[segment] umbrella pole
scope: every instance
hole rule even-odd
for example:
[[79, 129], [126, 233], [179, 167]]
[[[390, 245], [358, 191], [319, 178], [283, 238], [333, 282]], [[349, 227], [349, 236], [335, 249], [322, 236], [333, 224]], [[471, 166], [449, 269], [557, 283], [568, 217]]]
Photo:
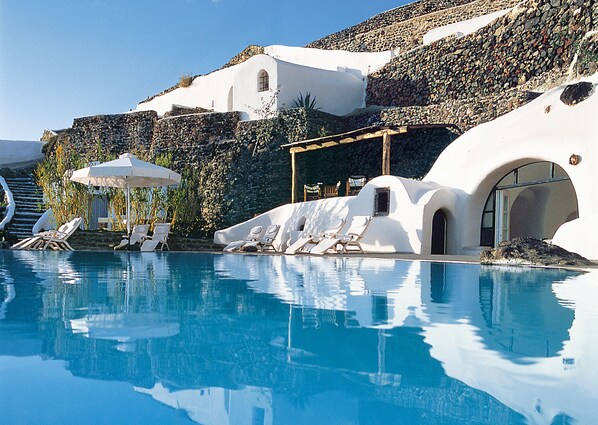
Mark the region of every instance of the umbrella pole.
[[126, 222], [127, 238], [131, 237], [130, 236], [130, 188], [127, 184], [126, 191], [126, 200], [127, 204], [126, 213]]

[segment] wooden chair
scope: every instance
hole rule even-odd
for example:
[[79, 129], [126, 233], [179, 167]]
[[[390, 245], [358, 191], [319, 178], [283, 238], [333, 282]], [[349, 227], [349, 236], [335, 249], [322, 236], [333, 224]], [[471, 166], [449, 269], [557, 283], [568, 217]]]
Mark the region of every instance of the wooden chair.
[[327, 185], [323, 186], [323, 196], [324, 198], [337, 197], [339, 194], [339, 189], [341, 184], [340, 180], [336, 185]]
[[357, 195], [366, 183], [368, 179], [364, 176], [350, 176], [346, 183], [346, 195], [349, 196]]
[[310, 185], [306, 184], [305, 186], [304, 184], [304, 201], [308, 201], [320, 199], [322, 194], [320, 185], [316, 184], [314, 185]]

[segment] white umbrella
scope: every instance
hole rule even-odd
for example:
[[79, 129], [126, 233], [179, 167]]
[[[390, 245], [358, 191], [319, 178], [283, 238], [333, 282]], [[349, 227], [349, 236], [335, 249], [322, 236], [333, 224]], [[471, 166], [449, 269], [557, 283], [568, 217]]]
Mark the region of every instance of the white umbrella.
[[130, 153], [123, 153], [118, 159], [74, 171], [71, 177], [71, 180], [82, 184], [105, 187], [115, 187], [124, 189], [126, 193], [127, 208], [126, 215], [127, 235], [130, 234], [130, 188], [169, 186], [180, 182], [181, 177], [178, 173], [163, 167], [140, 160]]

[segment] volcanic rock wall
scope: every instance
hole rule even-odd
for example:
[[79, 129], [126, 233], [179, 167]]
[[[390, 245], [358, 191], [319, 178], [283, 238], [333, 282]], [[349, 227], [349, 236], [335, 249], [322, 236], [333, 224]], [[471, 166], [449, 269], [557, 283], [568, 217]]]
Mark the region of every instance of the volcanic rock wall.
[[[73, 127], [62, 132], [57, 137], [57, 141], [72, 146], [81, 155], [90, 160], [97, 160], [100, 154], [118, 154], [128, 151], [155, 158], [160, 155], [169, 155], [172, 159], [171, 167], [184, 176], [183, 184], [190, 195], [185, 201], [194, 211], [186, 217], [181, 216], [174, 230], [182, 235], [206, 236], [218, 229], [232, 225], [277, 206], [290, 202], [291, 170], [289, 150], [280, 145], [296, 141], [344, 132], [371, 118], [389, 124], [406, 122], [405, 115], [389, 113], [370, 113], [357, 117], [339, 117], [315, 110], [292, 109], [280, 111], [276, 118], [253, 121], [241, 121], [238, 112], [190, 114], [158, 119], [154, 113], [143, 112], [130, 114], [88, 117], [75, 120]], [[381, 173], [381, 143], [371, 142], [356, 144], [304, 154], [298, 157], [300, 188], [303, 184], [319, 182], [331, 185], [339, 181], [344, 183], [349, 175], [360, 174], [373, 177]], [[405, 136], [394, 136], [391, 172], [400, 175], [417, 178], [424, 175], [438, 155], [459, 133], [456, 129], [444, 128], [412, 132]]]
[[[477, 32], [460, 39], [448, 38], [399, 56], [377, 73], [371, 75], [368, 80], [367, 105], [404, 106], [436, 104], [449, 99], [466, 99], [482, 96], [499, 95], [507, 90], [517, 87], [533, 89], [546, 79], [547, 75], [556, 74], [562, 81], [586, 33], [592, 29], [597, 7], [592, 0], [528, 0], [512, 12]], [[585, 50], [594, 48], [585, 44]], [[532, 79], [533, 84], [525, 84]]]
[[95, 153], [99, 147], [109, 154], [119, 154], [123, 152], [135, 152], [139, 150], [148, 150], [151, 144], [154, 126], [158, 115], [153, 111], [145, 111], [127, 114], [105, 115], [92, 116], [75, 119], [71, 128], [61, 131], [56, 138], [56, 142], [70, 143], [83, 153]]
[[423, 44], [423, 36], [432, 29], [478, 17], [479, 16], [515, 6], [521, 0], [484, 0], [472, 1], [451, 1], [417, 2], [384, 13], [362, 23], [309, 44], [307, 47], [326, 49], [336, 49], [354, 51], [381, 51], [397, 49], [401, 52], [406, 52]]
[[[411, 3], [405, 6], [393, 9], [375, 16], [363, 22], [310, 43], [305, 47], [334, 50], [345, 50], [357, 52], [370, 51], [366, 45], [358, 41], [358, 37], [363, 38], [363, 35], [371, 31], [375, 31], [385, 27], [430, 13], [469, 3], [473, 0], [423, 0]], [[399, 46], [392, 46], [391, 49]]]

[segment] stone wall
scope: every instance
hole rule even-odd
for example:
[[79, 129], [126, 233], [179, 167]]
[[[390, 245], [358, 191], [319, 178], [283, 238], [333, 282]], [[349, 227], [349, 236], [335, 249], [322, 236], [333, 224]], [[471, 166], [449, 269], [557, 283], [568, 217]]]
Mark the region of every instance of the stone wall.
[[305, 47], [334, 50], [345, 50], [359, 52], [370, 51], [366, 45], [361, 43], [357, 38], [372, 31], [380, 30], [381, 28], [431, 13], [472, 2], [472, 0], [421, 0], [379, 14], [363, 22], [310, 43]]
[[438, 104], [423, 106], [389, 107], [370, 107], [357, 114], [348, 117], [347, 125], [351, 128], [359, 128], [374, 125], [408, 125], [443, 124], [455, 126], [460, 132], [464, 132], [480, 124], [490, 121], [515, 109], [535, 98], [539, 94], [513, 89], [497, 95], [461, 100], [449, 100]]
[[249, 45], [249, 46], [229, 60], [229, 62], [224, 65], [221, 69], [227, 68], [244, 62], [250, 58], [256, 55], [263, 54], [265, 49], [261, 46], [255, 45]]
[[361, 46], [365, 46], [366, 50], [377, 51], [393, 50], [398, 48], [400, 52], [405, 52], [423, 45], [423, 37], [430, 30], [447, 25], [456, 23], [515, 6], [521, 0], [480, 0], [446, 9], [392, 24], [356, 35], [354, 40]]
[[214, 110], [200, 107], [190, 107], [178, 105], [172, 105], [171, 110], [166, 112], [163, 117], [166, 118], [174, 116], [205, 113], [210, 113]]
[[[413, 3], [378, 16], [385, 16], [385, 19], [376, 20], [372, 22], [367, 21], [357, 26], [355, 32], [340, 32], [311, 44], [307, 47], [314, 47], [323, 40], [327, 41], [319, 48], [324, 48], [363, 51], [380, 51], [400, 49], [402, 53], [423, 45], [424, 34], [435, 28], [463, 21], [515, 6], [521, 0], [479, 0], [467, 2], [442, 3], [440, 11], [433, 6], [424, 2]], [[385, 15], [395, 11], [396, 21], [390, 19]], [[384, 24], [377, 26], [363, 25], [367, 23], [379, 22]], [[416, 10], [425, 14], [421, 15], [415, 14]], [[425, 13], [426, 9], [431, 12]]]
[[229, 113], [209, 113], [177, 116], [156, 120], [152, 136], [150, 150], [153, 156], [157, 155], [171, 153], [174, 161], [173, 165], [174, 169], [182, 170], [186, 164], [200, 163], [215, 150], [217, 150], [218, 142], [235, 139], [235, 131], [240, 119], [239, 112]]
[[537, 83], [547, 75], [557, 74], [562, 80], [581, 40], [592, 27], [593, 0], [528, 0], [514, 11], [490, 25], [471, 35], [458, 39], [448, 38], [397, 57], [381, 70], [368, 78], [367, 105], [406, 106], [435, 104], [451, 99], [467, 99], [482, 96], [499, 95], [505, 91], [517, 87], [530, 90], [537, 88], [527, 82], [531, 80]]
[[72, 128], [65, 130], [55, 137], [56, 142], [69, 144], [81, 155], [91, 160], [98, 159], [98, 148], [101, 147], [103, 155], [136, 152], [146, 157], [155, 157], [161, 155], [172, 155], [171, 168], [184, 175], [184, 184], [195, 186], [186, 189], [189, 197], [183, 201], [195, 210], [187, 217], [181, 218], [180, 225], [173, 230], [184, 235], [203, 236], [212, 234], [215, 230], [232, 225], [272, 208], [290, 202], [290, 156], [288, 150], [280, 146], [290, 142], [344, 131], [346, 127], [345, 119], [314, 110], [293, 109], [281, 111], [276, 118], [256, 121], [240, 121], [240, 113], [206, 113], [181, 115], [158, 119], [154, 112], [143, 112], [119, 115], [99, 116], [76, 119]]
[[118, 154], [125, 152], [147, 151], [150, 147], [155, 123], [158, 115], [153, 111], [145, 111], [126, 114], [110, 115], [102, 115], [79, 118], [75, 119], [72, 127], [58, 133], [56, 137], [56, 142], [69, 143], [77, 147], [83, 152], [96, 152], [99, 146], [107, 153]]

